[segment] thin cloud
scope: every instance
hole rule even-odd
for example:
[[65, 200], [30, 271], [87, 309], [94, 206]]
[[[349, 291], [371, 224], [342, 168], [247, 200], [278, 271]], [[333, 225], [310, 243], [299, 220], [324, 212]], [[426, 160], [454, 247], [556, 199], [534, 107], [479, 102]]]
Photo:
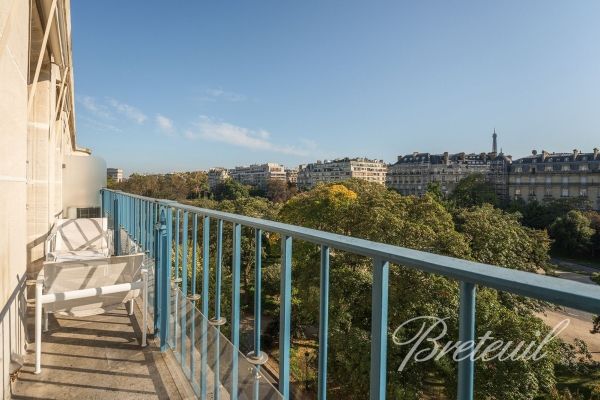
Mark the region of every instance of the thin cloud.
[[213, 102], [218, 100], [232, 102], [241, 102], [249, 100], [245, 95], [229, 91], [226, 91], [220, 88], [210, 88], [205, 90], [204, 95], [201, 99], [203, 101], [209, 101]]
[[110, 119], [112, 116], [111, 114], [105, 105], [99, 103], [94, 97], [88, 96], [78, 96], [77, 99], [79, 104], [81, 104], [86, 110], [99, 117]]
[[78, 115], [77, 120], [83, 123], [81, 124], [91, 129], [97, 131], [107, 132], [122, 133], [122, 129], [110, 124], [105, 123], [97, 120], [93, 118], [86, 117], [85, 115]]
[[302, 156], [308, 156], [309, 152], [307, 149], [289, 145], [281, 145], [273, 143], [270, 139], [272, 135], [267, 130], [253, 130], [222, 121], [218, 121], [202, 115], [199, 122], [196, 123], [193, 130], [188, 130], [183, 134], [189, 140], [202, 139], [217, 142], [221, 142], [240, 147], [256, 150], [268, 151], [291, 155]]
[[160, 114], [157, 114], [155, 118], [157, 124], [159, 129], [164, 133], [168, 135], [173, 135], [174, 133], [174, 125], [172, 120]]
[[139, 124], [144, 123], [147, 117], [144, 113], [135, 107], [125, 103], [120, 102], [112, 98], [108, 98], [108, 104], [120, 113], [124, 115], [128, 118]]

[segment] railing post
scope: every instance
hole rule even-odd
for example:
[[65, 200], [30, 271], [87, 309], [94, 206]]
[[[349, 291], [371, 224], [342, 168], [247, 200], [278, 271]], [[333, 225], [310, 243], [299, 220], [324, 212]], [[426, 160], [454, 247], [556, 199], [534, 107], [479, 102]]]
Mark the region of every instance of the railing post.
[[196, 304], [199, 297], [196, 293], [197, 253], [197, 241], [198, 219], [198, 214], [194, 213], [192, 220], [192, 267], [191, 290], [191, 295], [188, 296], [188, 299], [192, 305], [191, 310], [191, 322], [190, 331], [191, 345], [190, 368], [190, 374], [193, 386], [195, 387], [195, 338]]
[[154, 259], [154, 331], [159, 333], [161, 309], [160, 311], [161, 304], [160, 299], [162, 291], [161, 259], [160, 252], [160, 243], [161, 233], [160, 228], [161, 226], [158, 206], [153, 203], [152, 208], [153, 236], [151, 249], [151, 255]]
[[[214, 346], [215, 350], [215, 359], [213, 371], [214, 373], [214, 400], [220, 400], [221, 385], [220, 374], [220, 326], [225, 323], [225, 318], [221, 317], [221, 306], [220, 302], [221, 292], [221, 279], [222, 257], [222, 246], [223, 224], [223, 220], [217, 220], [217, 243], [215, 269], [215, 317], [210, 320], [211, 325], [214, 325], [217, 330]], [[205, 296], [206, 292], [203, 292], [203, 296]]]
[[169, 322], [170, 314], [169, 310], [170, 304], [170, 290], [171, 242], [171, 231], [169, 227], [172, 223], [172, 210], [170, 206], [166, 206], [161, 210], [160, 223], [160, 255], [161, 261], [160, 265], [161, 271], [161, 294], [160, 298], [161, 302], [160, 341], [160, 348], [163, 353], [168, 349], [167, 341], [169, 334]]
[[475, 344], [475, 317], [476, 289], [474, 284], [466, 282], [460, 282], [460, 298], [459, 321], [459, 340], [461, 344], [470, 343], [470, 347], [465, 347], [459, 356], [458, 367], [458, 387], [457, 398], [460, 400], [472, 400], [474, 393], [474, 354], [472, 354]]
[[255, 282], [254, 305], [254, 356], [259, 358], [260, 354], [261, 318], [261, 280], [262, 253], [262, 232], [260, 229], [256, 229], [255, 234]]
[[290, 347], [291, 325], [291, 287], [292, 239], [290, 236], [283, 236], [281, 240], [281, 274], [280, 293], [281, 297], [280, 308], [280, 327], [279, 350], [279, 390], [285, 399], [290, 399]]
[[321, 260], [320, 283], [320, 312], [319, 335], [318, 388], [318, 400], [325, 400], [327, 396], [327, 365], [328, 343], [328, 307], [329, 285], [329, 247], [325, 245], [321, 245]]
[[231, 380], [232, 386], [230, 395], [233, 400], [237, 399], [238, 389], [238, 360], [240, 313], [240, 275], [241, 253], [241, 225], [234, 222], [233, 231], [232, 281], [232, 300], [231, 304], [232, 310], [231, 333], [231, 341], [233, 345], [232, 352], [232, 378]]
[[181, 361], [182, 370], [186, 364], [186, 349], [187, 345], [186, 341], [187, 331], [187, 304], [186, 300], [188, 280], [188, 257], [187, 253], [188, 247], [188, 229], [189, 215], [187, 211], [183, 211], [182, 234], [182, 268], [181, 277], [182, 281], [181, 288], [182, 296], [180, 308], [181, 307], [180, 323], [181, 325], [180, 339], [181, 343], [181, 352], [180, 354], [181, 358], [180, 363]]
[[268, 358], [267, 354], [261, 351], [261, 315], [262, 267], [262, 230], [257, 228], [255, 231], [255, 282], [254, 305], [254, 350], [247, 355], [249, 362], [255, 365], [253, 390], [253, 399], [258, 400], [260, 397], [260, 372], [261, 366], [267, 362]]
[[387, 325], [388, 303], [388, 289], [389, 263], [381, 259], [374, 259], [373, 267], [372, 310], [371, 359], [370, 388], [370, 400], [382, 400], [386, 398], [387, 347]]
[[119, 205], [119, 201], [117, 197], [115, 197], [113, 205], [114, 209], [113, 216], [113, 242], [114, 251], [115, 255], [119, 256], [121, 252], [120, 239], [120, 230]]
[[[202, 312], [203, 316], [202, 321], [201, 361], [201, 399], [204, 400], [207, 396], [207, 390], [206, 392], [208, 367], [207, 361], [208, 355], [208, 328], [207, 323], [209, 304], [209, 279], [210, 257], [210, 218], [204, 215], [203, 219], [202, 256], [202, 269]], [[194, 279], [194, 289], [196, 284]], [[213, 389], [216, 392], [218, 388]]]

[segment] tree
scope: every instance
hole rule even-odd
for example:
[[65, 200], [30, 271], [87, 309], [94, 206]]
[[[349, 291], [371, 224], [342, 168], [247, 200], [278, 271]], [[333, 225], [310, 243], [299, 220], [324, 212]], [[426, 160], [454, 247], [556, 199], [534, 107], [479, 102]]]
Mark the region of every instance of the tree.
[[441, 201], [444, 199], [444, 195], [441, 189], [441, 184], [438, 182], [430, 182], [427, 187], [427, 192], [439, 201]]
[[296, 186], [294, 184], [287, 182], [283, 180], [276, 180], [272, 179], [267, 182], [266, 193], [266, 197], [270, 200], [274, 202], [284, 202], [288, 200], [296, 194], [297, 192]]
[[594, 257], [600, 256], [600, 212], [590, 211], [585, 214], [590, 221], [590, 226], [595, 232], [591, 239], [590, 254], [593, 258]]
[[592, 238], [596, 232], [590, 225], [590, 220], [583, 212], [575, 210], [571, 210], [563, 217], [558, 217], [550, 227], [549, 231], [554, 241], [554, 247], [557, 251], [567, 255], [586, 255], [590, 252], [592, 244]]
[[223, 182], [219, 183], [215, 188], [213, 192], [216, 200], [237, 200], [249, 196], [249, 188], [239, 182], [232, 179], [228, 179]]
[[521, 222], [526, 226], [537, 229], [548, 229], [555, 220], [560, 217], [564, 217], [570, 210], [582, 210], [586, 208], [586, 202], [575, 198], [566, 198], [562, 199], [552, 199], [541, 202], [535, 201], [530, 201], [526, 203], [521, 199], [512, 202], [508, 208], [509, 211], [520, 212], [523, 217]]
[[472, 257], [480, 262], [533, 272], [545, 267], [549, 259], [548, 253], [550, 246], [550, 241], [546, 232], [525, 227], [520, 224], [520, 215], [516, 213], [507, 213], [488, 204], [482, 206], [459, 210], [456, 218], [457, 230], [463, 234], [469, 243]]
[[[490, 206], [476, 207], [461, 213], [456, 224], [452, 216], [434, 195], [428, 194], [422, 197], [402, 196], [379, 185], [357, 180], [318, 186], [289, 200], [282, 208], [279, 216], [283, 221], [313, 228], [401, 246], [527, 270], [538, 270], [547, 261], [548, 239], [544, 234], [521, 226], [517, 215], [502, 212]], [[370, 349], [372, 270], [372, 260], [333, 249], [330, 255], [329, 332], [330, 378], [338, 391], [329, 393], [331, 398], [367, 398], [369, 384], [369, 364], [364, 360]], [[448, 334], [443, 340], [457, 340], [459, 291], [455, 281], [443, 277], [392, 264], [390, 268], [389, 305], [389, 326], [391, 330], [411, 318], [421, 315], [448, 317]], [[480, 398], [531, 399], [550, 392], [555, 387], [554, 364], [559, 362], [559, 341], [547, 347], [548, 357], [537, 361], [476, 362], [476, 392]], [[516, 300], [507, 301], [503, 293], [483, 288], [478, 291], [477, 314], [478, 335], [490, 330], [494, 336], [516, 343], [522, 340], [535, 341], [539, 332], [543, 335], [549, 330], [527, 307], [514, 307]], [[295, 240], [293, 267], [295, 301], [292, 312], [294, 325], [314, 325], [318, 323], [319, 307], [319, 250], [317, 246]], [[444, 382], [446, 398], [455, 398], [457, 365], [445, 355], [440, 360], [414, 363], [401, 372], [388, 373], [388, 398], [422, 398], [428, 389], [426, 382], [433, 377]], [[395, 370], [407, 354], [408, 349], [388, 342], [388, 369]], [[399, 333], [401, 339], [407, 340], [418, 333], [418, 327], [411, 327]], [[483, 247], [493, 244], [494, 240], [503, 241], [497, 252], [487, 253]]]
[[497, 207], [500, 203], [494, 187], [490, 182], [488, 182], [483, 174], [473, 173], [459, 181], [449, 198], [457, 207], [469, 207], [482, 205], [487, 203]]

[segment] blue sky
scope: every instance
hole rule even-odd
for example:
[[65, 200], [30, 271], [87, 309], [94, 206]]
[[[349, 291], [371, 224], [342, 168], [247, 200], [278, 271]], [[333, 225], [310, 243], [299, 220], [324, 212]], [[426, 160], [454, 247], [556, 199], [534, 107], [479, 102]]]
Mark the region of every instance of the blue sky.
[[574, 148], [590, 151], [600, 143], [600, 1], [416, 1], [188, 1], [184, 2], [144, 1], [72, 1], [72, 15], [78, 144], [90, 148], [111, 166], [124, 168], [126, 173], [208, 169], [212, 166], [231, 166], [270, 161], [291, 165], [344, 156], [366, 156], [392, 162], [398, 155], [418, 151], [491, 151], [491, 131], [496, 127], [501, 148], [516, 157], [528, 155], [531, 150], [570, 151]]

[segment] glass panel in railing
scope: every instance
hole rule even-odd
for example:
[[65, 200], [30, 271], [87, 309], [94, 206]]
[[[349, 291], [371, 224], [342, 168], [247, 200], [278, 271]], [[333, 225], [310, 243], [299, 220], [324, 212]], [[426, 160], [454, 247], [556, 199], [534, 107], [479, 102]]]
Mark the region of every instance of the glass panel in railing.
[[[225, 336], [203, 316], [198, 307], [194, 307], [193, 302], [183, 297], [183, 293], [179, 289], [173, 288], [172, 305], [177, 299], [177, 321], [172, 321], [172, 326], [176, 326], [178, 338], [171, 331], [169, 335], [177, 346], [173, 349], [184, 371], [196, 393], [200, 396], [204, 387], [207, 398], [216, 398], [215, 394], [218, 387], [221, 399], [228, 399], [233, 390], [237, 391], [237, 398], [241, 400], [276, 399], [283, 399], [281, 395], [260, 370], [249, 362], [244, 355], [237, 350]], [[182, 357], [181, 329], [185, 324], [185, 340], [183, 344], [184, 356]], [[171, 312], [171, 319], [175, 319], [175, 312]], [[185, 322], [180, 316], [186, 315]], [[202, 300], [197, 300], [198, 306]], [[185, 314], [182, 313], [185, 308]]]

